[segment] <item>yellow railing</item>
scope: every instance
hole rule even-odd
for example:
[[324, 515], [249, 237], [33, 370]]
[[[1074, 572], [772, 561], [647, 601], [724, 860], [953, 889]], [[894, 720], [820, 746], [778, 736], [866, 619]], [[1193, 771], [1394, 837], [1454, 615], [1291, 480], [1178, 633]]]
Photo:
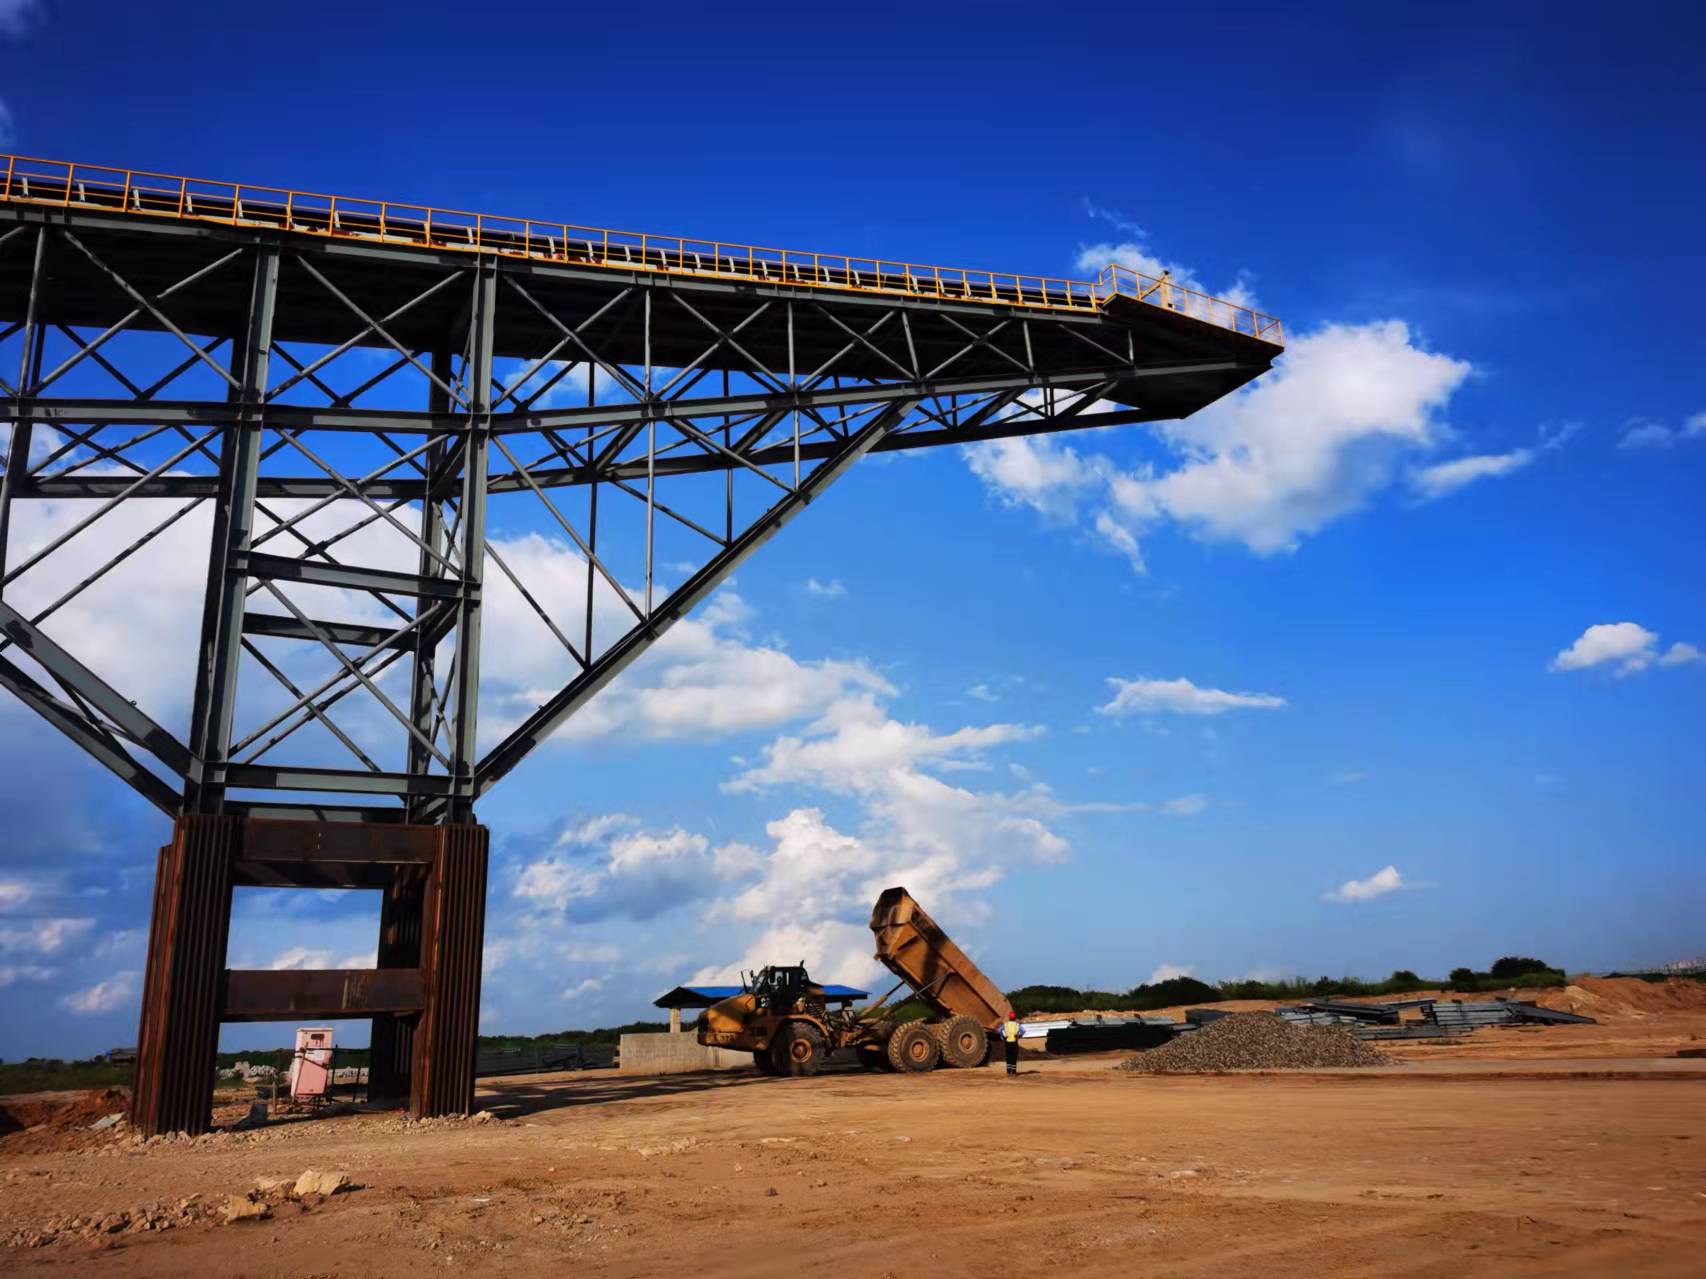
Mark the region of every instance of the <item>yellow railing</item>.
[[355, 198], [1, 154], [0, 200], [285, 230], [293, 233], [494, 254], [612, 268], [976, 302], [1062, 311], [1098, 311], [1115, 297], [1127, 297], [1279, 345], [1284, 343], [1279, 319], [1115, 264], [1105, 268], [1094, 281], [926, 265], [878, 258], [785, 249], [500, 216], [389, 201]]

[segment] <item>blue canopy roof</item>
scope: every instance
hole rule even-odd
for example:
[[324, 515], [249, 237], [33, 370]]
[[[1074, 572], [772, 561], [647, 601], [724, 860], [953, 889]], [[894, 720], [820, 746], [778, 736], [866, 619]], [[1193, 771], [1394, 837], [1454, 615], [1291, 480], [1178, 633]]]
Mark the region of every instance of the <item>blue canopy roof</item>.
[[[738, 985], [682, 985], [667, 992], [654, 1000], [654, 1006], [661, 1008], [704, 1008], [740, 993], [743, 988]], [[843, 985], [827, 984], [822, 987], [827, 1000], [853, 1002], [869, 997], [867, 991]]]

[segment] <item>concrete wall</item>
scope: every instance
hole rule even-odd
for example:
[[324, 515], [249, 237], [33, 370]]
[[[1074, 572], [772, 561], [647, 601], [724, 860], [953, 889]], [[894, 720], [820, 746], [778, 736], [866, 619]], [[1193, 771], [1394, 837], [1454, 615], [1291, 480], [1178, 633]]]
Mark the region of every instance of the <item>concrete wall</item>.
[[646, 1033], [622, 1035], [620, 1039], [619, 1073], [643, 1075], [682, 1073], [712, 1070], [751, 1069], [753, 1065], [752, 1053], [700, 1046], [693, 1034]]

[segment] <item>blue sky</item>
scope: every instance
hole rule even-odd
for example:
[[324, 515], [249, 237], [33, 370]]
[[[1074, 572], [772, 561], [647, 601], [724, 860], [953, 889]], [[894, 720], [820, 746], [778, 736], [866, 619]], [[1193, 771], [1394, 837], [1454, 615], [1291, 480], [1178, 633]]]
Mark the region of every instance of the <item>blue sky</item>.
[[[1432, 973], [1522, 952], [1580, 969], [1662, 960], [1706, 950], [1703, 774], [1706, 270], [1699, 243], [1706, 116], [1696, 57], [1706, 28], [1693, 5], [1434, 5], [1407, 13], [1221, 5], [1194, 16], [1017, 4], [670, 12], [413, 5], [316, 29], [318, 14], [0, 0], [0, 136], [17, 152], [600, 224], [1081, 277], [1110, 260], [1157, 265], [1284, 317], [1288, 356], [1251, 390], [1186, 422], [866, 461], [741, 571], [738, 581], [482, 804], [494, 837], [486, 1028], [527, 1032], [629, 1021], [675, 981], [756, 961], [809, 959], [827, 980], [867, 980], [870, 885], [901, 876], [1001, 980], [1125, 987], [1156, 974]], [[0, 777], [0, 1055], [89, 1052], [132, 1041], [153, 852], [166, 824], [9, 704]], [[238, 901], [232, 964], [368, 962], [378, 908], [366, 895], [249, 893]], [[684, 683], [704, 694], [690, 714], [655, 690]]]

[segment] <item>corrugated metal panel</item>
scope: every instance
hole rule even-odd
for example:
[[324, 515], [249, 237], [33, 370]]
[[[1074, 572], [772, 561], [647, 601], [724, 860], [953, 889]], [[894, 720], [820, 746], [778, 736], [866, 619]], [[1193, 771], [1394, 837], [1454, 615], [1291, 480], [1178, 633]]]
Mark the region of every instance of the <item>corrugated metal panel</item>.
[[1449, 1026], [1426, 1024], [1414, 1024], [1403, 1026], [1360, 1025], [1354, 1032], [1360, 1040], [1415, 1040], [1453, 1038], [1470, 1033], [1473, 1028], [1466, 1026]]
[[440, 827], [438, 850], [426, 895], [421, 966], [426, 975], [426, 1004], [417, 1034], [411, 1084], [411, 1111], [420, 1117], [470, 1113], [473, 1105], [489, 838], [484, 826], [461, 824]]
[[1516, 1020], [1546, 1024], [1598, 1024], [1594, 1017], [1541, 1007], [1527, 1001], [1503, 1001], [1507, 1010]]
[[1361, 1024], [1356, 1018], [1342, 1017], [1333, 1013], [1309, 1008], [1281, 1007], [1274, 1010], [1275, 1015], [1290, 1024], [1326, 1026], [1349, 1024]]
[[232, 873], [241, 843], [242, 818], [197, 814], [178, 818], [173, 840], [158, 859], [143, 1016], [139, 1028], [138, 1058], [131, 1110], [132, 1121], [142, 1133], [205, 1132], [211, 1124], [211, 1106], [231, 902]]
[[1506, 1024], [1513, 1020], [1512, 1014], [1501, 1001], [1485, 1001], [1469, 1002], [1440, 1000], [1434, 1003], [1428, 1015], [1431, 1021], [1444, 1025], [1464, 1025], [1475, 1027]]
[[1394, 1023], [1399, 1019], [1397, 1006], [1386, 1004], [1371, 1004], [1329, 999], [1307, 1001], [1304, 1007], [1313, 1011], [1330, 1013], [1338, 1017], [1355, 1020]]
[[[419, 968], [421, 963], [421, 934], [425, 887], [429, 868], [398, 867], [382, 897], [376, 964], [377, 968]], [[372, 1024], [369, 1096], [375, 1099], [402, 1099], [408, 1096], [418, 1015], [375, 1017]]]

